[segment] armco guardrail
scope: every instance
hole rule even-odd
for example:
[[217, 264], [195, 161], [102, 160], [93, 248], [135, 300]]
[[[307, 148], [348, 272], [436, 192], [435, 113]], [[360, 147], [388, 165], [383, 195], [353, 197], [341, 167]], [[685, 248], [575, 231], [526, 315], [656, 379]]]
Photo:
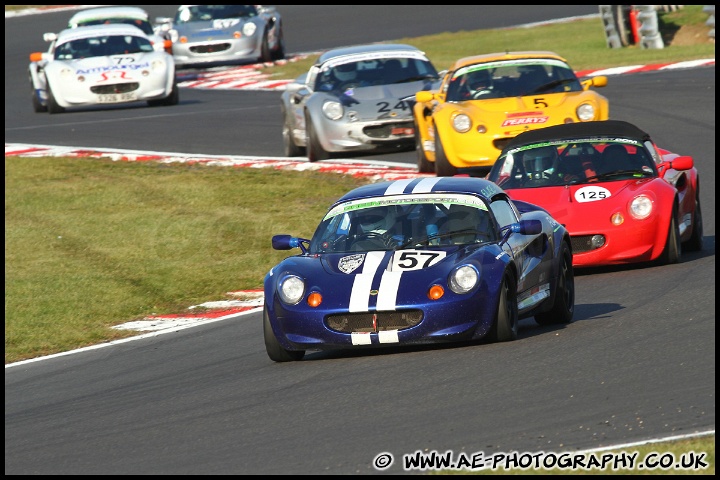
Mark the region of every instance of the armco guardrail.
[[[682, 5], [599, 5], [600, 16], [604, 27], [608, 48], [619, 48], [631, 45], [638, 45], [644, 49], [661, 49], [665, 46], [660, 32], [657, 11], [673, 12], [685, 7]], [[711, 16], [712, 26], [714, 27], [714, 6], [706, 6], [704, 11], [712, 10]], [[714, 37], [714, 28], [710, 36]]]
[[711, 27], [711, 29], [708, 33], [709, 36], [714, 39], [715, 37], [715, 19], [714, 15], [715, 11], [715, 5], [705, 5], [702, 12], [708, 13], [710, 16], [706, 23], [707, 26]]
[[638, 26], [637, 30], [640, 38], [639, 42], [641, 47], [645, 49], [660, 49], [664, 48], [664, 43], [660, 34], [656, 6], [652, 5], [635, 5], [633, 9]]

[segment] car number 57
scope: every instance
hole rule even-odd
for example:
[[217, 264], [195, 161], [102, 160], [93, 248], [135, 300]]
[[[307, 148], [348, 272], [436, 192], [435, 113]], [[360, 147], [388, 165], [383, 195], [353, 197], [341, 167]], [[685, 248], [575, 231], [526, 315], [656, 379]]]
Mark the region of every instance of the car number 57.
[[403, 250], [395, 253], [393, 257], [392, 267], [393, 271], [402, 270], [413, 270], [427, 268], [441, 261], [446, 255], [445, 251], [408, 250]]

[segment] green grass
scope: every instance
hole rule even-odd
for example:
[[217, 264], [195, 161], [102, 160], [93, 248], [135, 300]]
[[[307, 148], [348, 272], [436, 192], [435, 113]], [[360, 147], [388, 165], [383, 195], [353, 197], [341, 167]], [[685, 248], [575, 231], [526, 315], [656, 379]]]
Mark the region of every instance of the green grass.
[[226, 299], [225, 292], [261, 288], [265, 273], [285, 255], [272, 249], [269, 238], [279, 232], [310, 237], [328, 205], [348, 190], [363, 182], [344, 175], [257, 169], [117, 162], [110, 160], [6, 157], [5, 164], [5, 363], [53, 353], [130, 335], [108, 327], [152, 314], [177, 313], [204, 301]]
[[[563, 56], [576, 71], [628, 65], [640, 65], [711, 58], [715, 58], [715, 46], [706, 33], [711, 29], [704, 24], [710, 16], [702, 11], [703, 5], [688, 5], [678, 11], [666, 13], [658, 12], [659, 24], [667, 47], [661, 49], [643, 49], [635, 45], [623, 48], [608, 49], [601, 18], [575, 20], [570, 22], [524, 28], [465, 31], [454, 33], [444, 33], [415, 38], [401, 38], [383, 43], [406, 43], [423, 50], [438, 70], [448, 69], [455, 60], [467, 56], [506, 51], [535, 50], [551, 50]], [[264, 72], [278, 79], [292, 79], [305, 72], [319, 55], [312, 55], [307, 58], [282, 65], [266, 68]], [[683, 35], [683, 29], [691, 29], [696, 35]]]

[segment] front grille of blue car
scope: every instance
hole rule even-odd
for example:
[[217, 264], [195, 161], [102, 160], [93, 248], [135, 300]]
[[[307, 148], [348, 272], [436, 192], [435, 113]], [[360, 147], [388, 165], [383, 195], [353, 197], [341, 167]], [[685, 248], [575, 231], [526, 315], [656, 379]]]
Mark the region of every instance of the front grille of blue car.
[[125, 93], [134, 91], [139, 88], [139, 83], [135, 82], [131, 83], [125, 83], [109, 85], [95, 86], [90, 88], [91, 92], [95, 94], [110, 94]]
[[201, 54], [206, 54], [220, 52], [230, 49], [230, 43], [224, 43], [220, 44], [199, 45], [190, 47], [189, 50], [194, 53]]
[[378, 125], [367, 126], [363, 128], [363, 133], [371, 138], [386, 139], [390, 138], [405, 137], [414, 138], [412, 133], [410, 133], [399, 135], [393, 133], [393, 129], [402, 129], [411, 132], [413, 131], [414, 125], [413, 121], [404, 121], [402, 122], [397, 122]]
[[587, 235], [583, 236], [571, 236], [571, 244], [573, 253], [581, 253], [593, 250], [596, 248], [592, 246], [591, 240], [594, 235]]
[[332, 330], [343, 333], [362, 332], [374, 332], [394, 330], [401, 330], [413, 327], [419, 324], [423, 318], [423, 312], [420, 310], [405, 310], [407, 311], [350, 313], [335, 315], [331, 315], [326, 318], [326, 326]]

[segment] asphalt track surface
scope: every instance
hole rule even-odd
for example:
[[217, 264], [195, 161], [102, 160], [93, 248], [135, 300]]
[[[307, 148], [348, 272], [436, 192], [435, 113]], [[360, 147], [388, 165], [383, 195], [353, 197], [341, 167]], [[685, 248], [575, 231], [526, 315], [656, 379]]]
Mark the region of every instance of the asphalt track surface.
[[[521, 322], [520, 337], [515, 343], [357, 352], [310, 353], [303, 362], [276, 365], [265, 356], [259, 313], [104, 348], [5, 369], [5, 474], [374, 474], [373, 459], [381, 452], [391, 452], [396, 462], [383, 473], [402, 473], [401, 456], [417, 452], [563, 452], [608, 447], [715, 430], [715, 67], [686, 70], [615, 76], [602, 91], [611, 101], [611, 117], [629, 120], [651, 132], [662, 147], [694, 156], [700, 173], [705, 236], [703, 252], [684, 254], [680, 264], [658, 267], [620, 267], [577, 272], [575, 322], [565, 327], [538, 327], [531, 319]], [[280, 156], [279, 92], [181, 91], [181, 105], [164, 109], [124, 108], [49, 116], [32, 113], [26, 73], [28, 52], [44, 49], [41, 33], [56, 30], [69, 14], [56, 13], [6, 20], [5, 142], [218, 154]], [[343, 45], [447, 31], [514, 25], [596, 12], [596, 6], [558, 7], [475, 7], [448, 6], [443, 8], [388, 6], [341, 6], [286, 6], [288, 52], [303, 52]], [[382, 156], [400, 163], [414, 164], [413, 151]], [[165, 14], [170, 7], [149, 6], [152, 16]]]

